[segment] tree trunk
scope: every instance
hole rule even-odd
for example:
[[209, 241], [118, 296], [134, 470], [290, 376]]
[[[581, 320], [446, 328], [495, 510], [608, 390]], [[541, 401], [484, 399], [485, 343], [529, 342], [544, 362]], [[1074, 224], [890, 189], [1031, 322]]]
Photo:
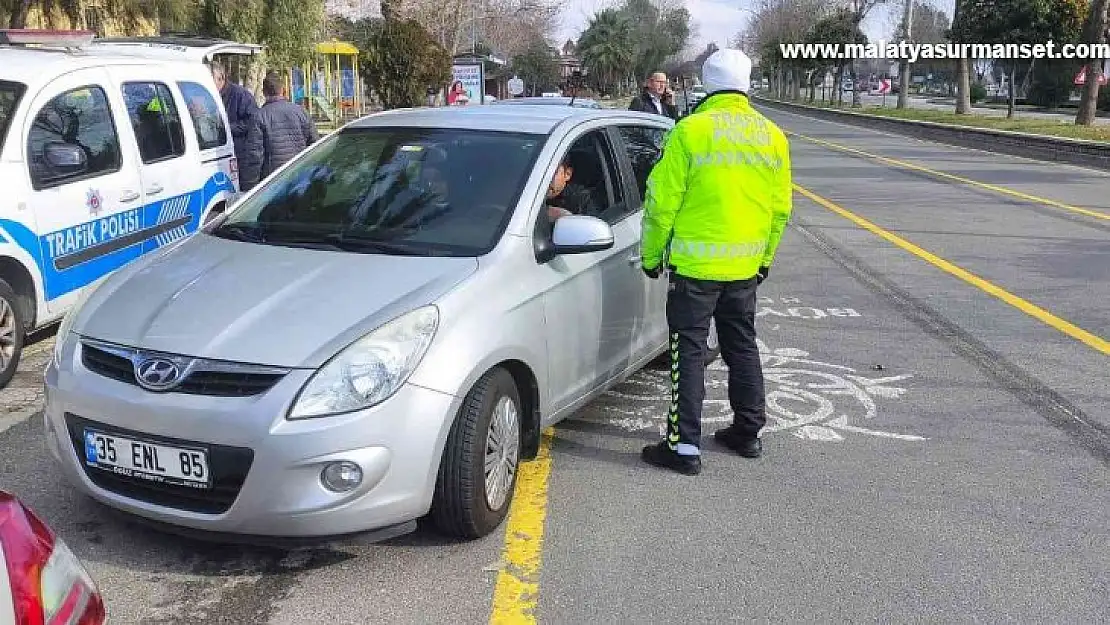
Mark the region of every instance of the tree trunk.
[[1016, 99], [1016, 76], [1017, 66], [1016, 62], [1012, 62], [1010, 69], [1010, 80], [1009, 78], [1010, 87], [1008, 107], [1007, 118], [1012, 119], [1015, 113]]
[[27, 20], [32, 3], [32, 0], [20, 0], [12, 9], [12, 13], [9, 20], [8, 29], [22, 29], [26, 28]]
[[[1090, 59], [1086, 66], [1086, 82], [1084, 86], [1075, 124], [1080, 125], [1093, 125], [1096, 116], [1099, 88], [1098, 78], [1104, 59]], [[1106, 38], [1107, 23], [1110, 18], [1110, 0], [1093, 0], [1090, 6], [1087, 21], [1084, 26], [1083, 43], [1102, 43]]]
[[1086, 65], [1086, 82], [1083, 89], [1075, 124], [1089, 126], [1094, 124], [1096, 117], [1099, 91], [1100, 87], [1099, 82], [1096, 78], [1101, 70], [1102, 59], [1094, 59]]
[[971, 61], [967, 58], [960, 58], [957, 62], [957, 85], [956, 114], [970, 114], [971, 110]]

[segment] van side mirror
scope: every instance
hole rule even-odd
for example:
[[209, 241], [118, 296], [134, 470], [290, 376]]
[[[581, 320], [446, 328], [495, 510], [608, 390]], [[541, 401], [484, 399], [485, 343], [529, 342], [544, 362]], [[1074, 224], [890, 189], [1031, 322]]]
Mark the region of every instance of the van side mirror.
[[48, 165], [58, 173], [67, 176], [84, 173], [88, 168], [88, 160], [84, 149], [79, 146], [62, 142], [47, 142], [44, 147], [44, 159]]

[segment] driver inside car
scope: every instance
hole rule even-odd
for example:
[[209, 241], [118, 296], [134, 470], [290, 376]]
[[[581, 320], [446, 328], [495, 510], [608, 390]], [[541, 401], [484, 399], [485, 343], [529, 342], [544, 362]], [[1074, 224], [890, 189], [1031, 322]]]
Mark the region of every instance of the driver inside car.
[[545, 205], [549, 220], [553, 223], [559, 218], [566, 215], [595, 215], [599, 211], [589, 189], [583, 185], [571, 181], [574, 171], [571, 161], [571, 157], [569, 153], [560, 163], [547, 190]]

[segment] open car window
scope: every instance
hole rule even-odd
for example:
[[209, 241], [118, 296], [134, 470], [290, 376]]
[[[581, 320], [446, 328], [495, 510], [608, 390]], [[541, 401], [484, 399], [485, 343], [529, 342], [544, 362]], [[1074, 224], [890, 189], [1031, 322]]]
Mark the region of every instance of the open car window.
[[264, 244], [332, 248], [373, 253], [420, 255], [477, 256], [489, 252], [501, 237], [544, 142], [544, 136], [506, 132], [398, 127], [394, 128], [352, 128], [331, 136], [289, 165], [209, 232], [214, 235]]

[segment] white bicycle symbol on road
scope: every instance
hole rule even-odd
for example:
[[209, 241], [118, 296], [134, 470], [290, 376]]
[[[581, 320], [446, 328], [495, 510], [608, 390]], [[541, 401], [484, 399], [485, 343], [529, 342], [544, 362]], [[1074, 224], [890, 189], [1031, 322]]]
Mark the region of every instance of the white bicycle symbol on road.
[[[820, 441], [842, 441], [846, 432], [907, 441], [924, 441], [924, 437], [865, 428], [849, 423], [853, 419], [872, 420], [879, 414], [876, 399], [898, 399], [906, 392], [905, 388], [891, 384], [911, 378], [912, 374], [877, 377], [860, 376], [854, 368], [810, 359], [810, 352], [793, 348], [770, 349], [763, 341], [758, 340], [766, 387], [766, 407], [768, 423], [762, 431], [763, 435], [787, 431], [801, 439]], [[614, 408], [624, 416], [609, 419], [611, 424], [629, 430], [657, 430], [662, 434], [665, 427], [659, 405], [669, 398], [669, 379], [666, 371], [646, 371], [607, 394], [616, 399], [637, 402], [630, 408]], [[732, 418], [728, 400], [706, 398], [703, 423], [730, 423]], [[727, 388], [727, 366], [719, 359], [708, 368], [706, 379], [707, 389]], [[853, 400], [844, 404], [842, 397]]]

